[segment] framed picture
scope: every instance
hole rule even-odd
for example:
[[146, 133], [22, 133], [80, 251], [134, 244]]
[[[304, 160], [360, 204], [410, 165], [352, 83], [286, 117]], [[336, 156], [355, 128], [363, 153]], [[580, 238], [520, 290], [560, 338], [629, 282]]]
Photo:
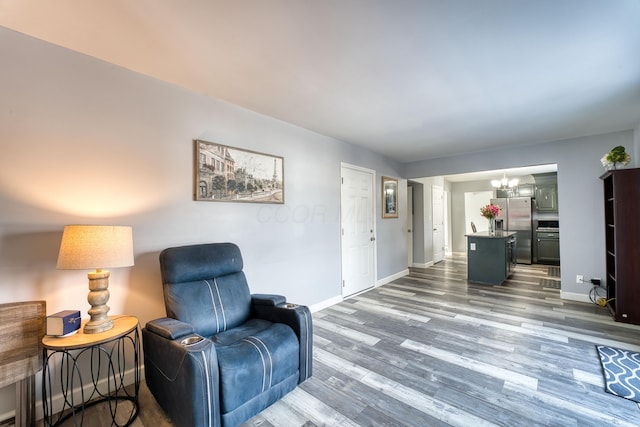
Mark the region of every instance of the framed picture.
[[383, 208], [382, 217], [385, 218], [398, 218], [398, 179], [382, 176], [382, 210]]
[[266, 154], [200, 140], [195, 140], [195, 172], [194, 199], [200, 201], [284, 204], [284, 161], [283, 157]]

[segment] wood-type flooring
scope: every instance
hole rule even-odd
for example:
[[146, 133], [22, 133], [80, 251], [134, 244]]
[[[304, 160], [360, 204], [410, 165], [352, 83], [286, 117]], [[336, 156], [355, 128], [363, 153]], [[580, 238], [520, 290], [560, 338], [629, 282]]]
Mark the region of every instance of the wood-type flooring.
[[606, 393], [595, 344], [604, 344], [640, 352], [640, 327], [614, 322], [606, 309], [594, 305], [561, 300], [557, 286], [549, 286], [548, 266], [518, 265], [510, 279], [501, 286], [472, 285], [466, 281], [466, 261], [459, 256], [427, 269], [412, 269], [411, 274], [314, 314], [314, 376], [280, 402], [249, 421], [246, 426], [405, 426], [573, 426], [640, 426], [640, 409], [638, 404]]
[[[640, 352], [640, 327], [613, 322], [606, 309], [590, 304], [560, 300], [559, 277], [549, 276], [549, 267], [518, 265], [509, 280], [499, 287], [466, 282], [466, 265], [464, 257], [454, 257], [427, 269], [412, 269], [410, 275], [356, 296], [314, 314], [314, 376], [275, 404], [245, 423], [243, 427], [344, 426], [577, 426], [640, 426], [640, 408], [638, 404], [606, 393], [595, 345], [599, 343]], [[161, 427], [171, 426], [143, 384], [141, 391], [140, 414], [133, 426]]]

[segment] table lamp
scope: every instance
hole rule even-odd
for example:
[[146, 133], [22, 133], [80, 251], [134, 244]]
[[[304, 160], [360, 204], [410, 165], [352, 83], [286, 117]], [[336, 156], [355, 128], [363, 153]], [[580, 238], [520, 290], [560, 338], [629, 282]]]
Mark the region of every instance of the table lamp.
[[111, 273], [103, 268], [112, 268], [134, 266], [132, 235], [132, 227], [126, 226], [76, 225], [69, 225], [64, 227], [57, 263], [57, 269], [95, 269], [95, 271], [88, 273], [89, 287], [88, 301], [91, 306], [89, 310], [90, 319], [85, 325], [83, 331], [90, 334], [103, 332], [113, 328], [113, 322], [107, 315], [110, 308], [106, 305], [109, 299], [108, 280]]

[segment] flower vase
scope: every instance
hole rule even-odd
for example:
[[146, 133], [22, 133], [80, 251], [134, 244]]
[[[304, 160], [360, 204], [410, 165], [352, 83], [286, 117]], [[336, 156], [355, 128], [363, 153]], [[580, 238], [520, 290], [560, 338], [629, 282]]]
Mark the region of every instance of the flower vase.
[[495, 218], [490, 218], [489, 221], [489, 235], [493, 235], [492, 236], [496, 234], [496, 222]]

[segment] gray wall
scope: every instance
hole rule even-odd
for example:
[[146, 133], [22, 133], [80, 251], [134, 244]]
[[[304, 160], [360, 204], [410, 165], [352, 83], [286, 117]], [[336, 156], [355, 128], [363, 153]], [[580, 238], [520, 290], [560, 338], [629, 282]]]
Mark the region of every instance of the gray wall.
[[613, 147], [619, 145], [625, 146], [633, 159], [629, 167], [637, 166], [638, 158], [635, 150], [634, 131], [622, 131], [608, 134], [571, 139], [496, 151], [470, 154], [407, 164], [404, 175], [410, 179], [426, 176], [436, 176], [484, 170], [492, 170], [540, 164], [556, 163], [558, 167], [559, 216], [561, 233], [560, 238], [562, 297], [569, 299], [588, 301], [589, 286], [575, 283], [576, 274], [582, 274], [586, 278], [598, 277], [603, 278], [605, 271], [602, 184], [599, 177], [604, 171], [599, 159]]
[[[55, 266], [63, 225], [77, 223], [132, 225], [134, 232], [135, 267], [111, 271], [111, 314], [127, 313], [137, 316], [143, 326], [148, 320], [165, 315], [157, 258], [161, 249], [171, 246], [203, 242], [233, 241], [239, 244], [245, 258], [245, 268], [252, 292], [284, 293], [290, 300], [312, 306], [340, 298], [340, 166], [342, 161], [376, 170], [378, 187], [382, 175], [402, 178], [400, 165], [370, 151], [171, 85], [0, 27], [0, 140], [3, 148], [0, 158], [0, 303], [46, 299], [48, 314], [67, 309], [87, 310], [87, 271], [58, 271]], [[193, 202], [193, 138], [284, 156], [286, 205]], [[407, 271], [406, 212], [400, 208], [400, 218], [381, 220], [380, 198], [376, 189], [377, 235], [377, 281]], [[13, 409], [13, 387], [0, 390], [0, 417]], [[400, 207], [406, 198], [406, 181], [401, 180]]]
[[[407, 211], [406, 213], [407, 201], [407, 180], [403, 179], [399, 179], [398, 184], [398, 218], [392, 218], [382, 219], [382, 212], [381, 197], [376, 197], [377, 202], [376, 219], [377, 283], [378, 285], [387, 283], [394, 279], [408, 274]], [[378, 183], [381, 184], [381, 177], [379, 177]], [[376, 196], [381, 192], [375, 192]], [[399, 176], [394, 173], [393, 177]]]
[[[640, 123], [639, 123], [634, 130], [634, 152], [637, 153], [636, 157], [640, 157]], [[636, 165], [640, 166], [640, 159], [639, 159], [637, 160], [636, 161]]]

